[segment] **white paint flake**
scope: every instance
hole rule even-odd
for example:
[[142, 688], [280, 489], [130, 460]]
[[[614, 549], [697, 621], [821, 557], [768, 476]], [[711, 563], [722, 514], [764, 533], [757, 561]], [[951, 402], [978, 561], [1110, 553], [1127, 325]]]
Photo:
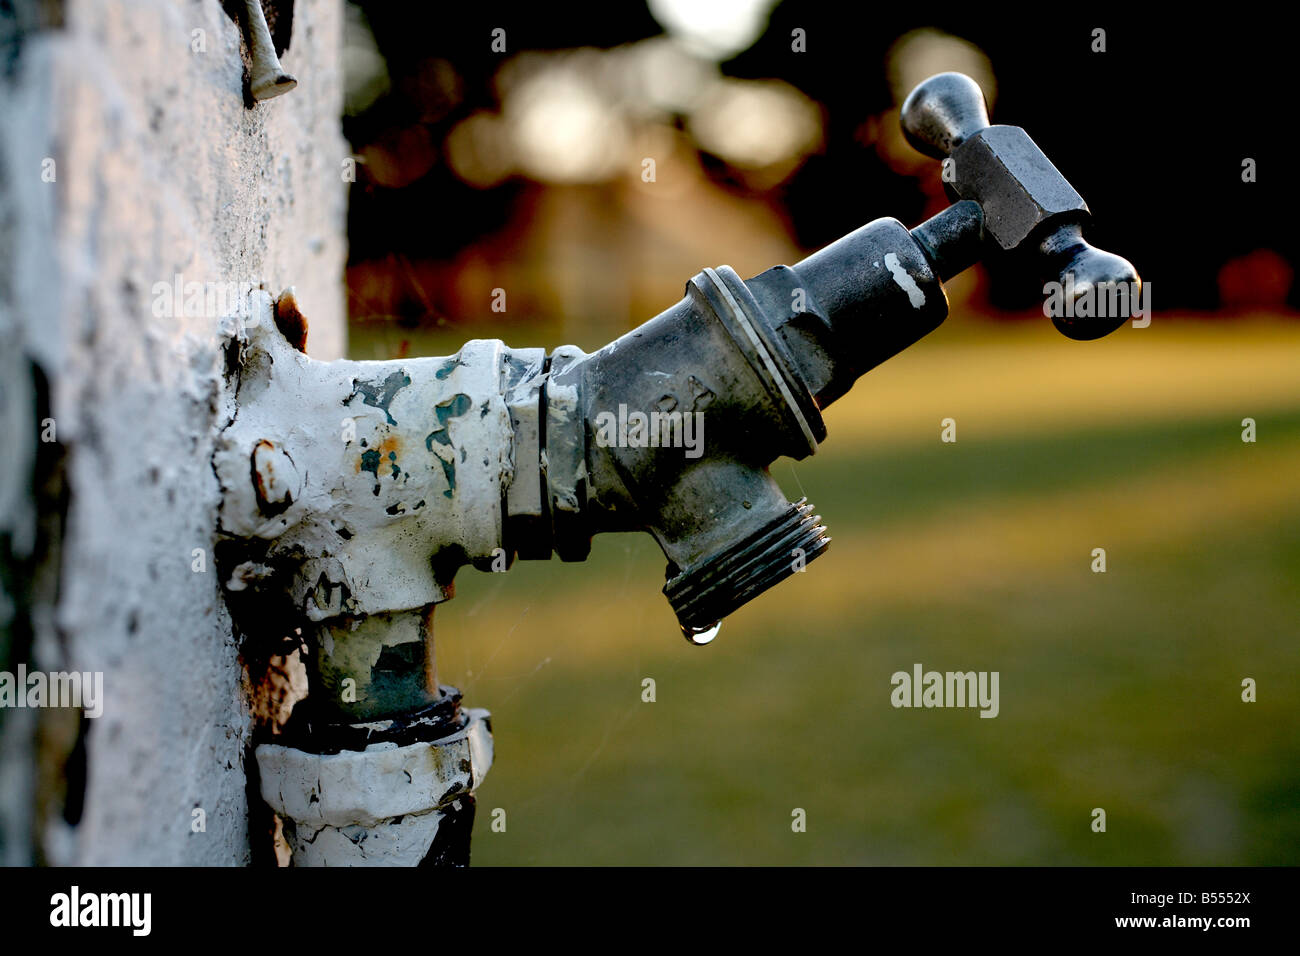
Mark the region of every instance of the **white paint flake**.
[[923, 292], [912, 277], [901, 264], [896, 253], [890, 252], [885, 255], [884, 263], [897, 285], [907, 293], [910, 303], [914, 309], [921, 309], [925, 303], [925, 297]]

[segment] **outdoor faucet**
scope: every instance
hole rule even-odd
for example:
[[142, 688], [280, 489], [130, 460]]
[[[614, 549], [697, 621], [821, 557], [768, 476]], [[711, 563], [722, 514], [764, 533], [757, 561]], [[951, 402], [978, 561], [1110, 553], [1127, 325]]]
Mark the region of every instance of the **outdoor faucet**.
[[[223, 490], [220, 559], [231, 610], [241, 627], [300, 628], [308, 648], [309, 697], [295, 711], [292, 731], [258, 748], [263, 796], [290, 824], [295, 859], [304, 863], [462, 861], [438, 836], [440, 822], [463, 812], [492, 757], [486, 713], [459, 711], [457, 692], [437, 684], [432, 638], [432, 606], [450, 598], [457, 569], [505, 570], [514, 558], [583, 561], [597, 532], [647, 531], [667, 556], [666, 595], [686, 636], [703, 644], [718, 621], [824, 553], [830, 541], [808, 503], [788, 501], [767, 469], [777, 457], [805, 458], [827, 437], [822, 412], [862, 375], [940, 326], [949, 309], [942, 282], [984, 258], [1000, 258], [1032, 282], [1061, 281], [1075, 299], [1140, 280], [1129, 262], [1086, 244], [1087, 205], [1021, 128], [989, 125], [983, 95], [974, 80], [948, 72], [926, 80], [906, 99], [901, 120], [910, 143], [943, 163], [952, 206], [910, 231], [894, 218], [874, 220], [793, 266], [778, 265], [746, 281], [725, 265], [693, 276], [680, 302], [596, 352], [508, 348], [499, 341], [473, 340], [452, 357], [319, 363], [304, 355], [293, 297], [256, 297], [248, 321], [231, 324], [228, 354], [236, 385], [231, 416], [213, 462]], [[1059, 330], [1078, 340], [1105, 336], [1128, 318], [1113, 311], [1103, 317], [1052, 316]]]

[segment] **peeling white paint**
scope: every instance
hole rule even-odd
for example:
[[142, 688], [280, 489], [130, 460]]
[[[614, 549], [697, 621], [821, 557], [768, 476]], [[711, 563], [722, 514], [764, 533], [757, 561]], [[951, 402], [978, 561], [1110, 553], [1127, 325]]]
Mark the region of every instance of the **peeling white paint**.
[[290, 841], [297, 865], [415, 865], [425, 856], [436, 834], [442, 811], [480, 785], [493, 760], [493, 743], [486, 710], [466, 710], [467, 724], [461, 731], [439, 740], [402, 746], [384, 742], [364, 749], [320, 756], [277, 744], [264, 744], [257, 749], [262, 796], [275, 811], [296, 823]]
[[[490, 558], [502, 541], [502, 491], [508, 481], [513, 431], [500, 386], [505, 346], [496, 340], [471, 340], [455, 356], [374, 362], [318, 362], [295, 350], [276, 329], [270, 297], [260, 292], [253, 296], [251, 320], [238, 333], [244, 357], [236, 415], [219, 438], [213, 463], [223, 492], [220, 514], [221, 533], [236, 538], [262, 538], [271, 542], [271, 556], [305, 556], [291, 586], [295, 603], [316, 621], [340, 614], [367, 614], [412, 609], [447, 599], [451, 578], [440, 580], [430, 559], [440, 547], [463, 552], [469, 559]], [[250, 460], [268, 442], [291, 459], [301, 480], [300, 492], [283, 511], [268, 515], [252, 479]], [[322, 594], [322, 575], [331, 587]]]
[[915, 309], [921, 309], [925, 303], [925, 293], [920, 289], [915, 280], [901, 264], [896, 253], [890, 252], [885, 255], [884, 262], [896, 284], [907, 294], [911, 306]]
[[[297, 0], [286, 66], [305, 80], [294, 94], [248, 111], [243, 105], [239, 30], [215, 2], [63, 0], [63, 26], [25, 38], [0, 95], [0, 212], [10, 226], [0, 264], [12, 280], [0, 283], [0, 322], [5, 354], [36, 360], [50, 379], [58, 440], [66, 447], [69, 506], [56, 601], [39, 608], [36, 662], [41, 669], [104, 672], [104, 713], [88, 740], [88, 776], [83, 819], [69, 827], [54, 806], [36, 838], [51, 863], [73, 865], [232, 865], [249, 861], [244, 765], [251, 727], [238, 656], [212, 552], [219, 491], [211, 465], [214, 435], [222, 420], [218, 316], [154, 315], [152, 286], [180, 274], [199, 283], [256, 279], [275, 289], [294, 283], [311, 324], [309, 347], [318, 358], [337, 358], [344, 350], [343, 262], [346, 192], [337, 165], [350, 152], [340, 133], [342, 6], [337, 0]], [[0, 808], [8, 862], [31, 850], [30, 828], [23, 827], [32, 731], [7, 717], [0, 752]], [[57, 158], [56, 181], [39, 179], [43, 157]], [[189, 52], [194, 29], [206, 31], [207, 53]], [[204, 832], [191, 829], [196, 807], [207, 812]]]

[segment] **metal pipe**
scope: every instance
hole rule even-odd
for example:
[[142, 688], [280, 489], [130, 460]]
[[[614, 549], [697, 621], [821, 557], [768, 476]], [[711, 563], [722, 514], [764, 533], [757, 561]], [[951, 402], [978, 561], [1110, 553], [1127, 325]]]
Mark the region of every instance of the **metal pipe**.
[[[257, 748], [264, 797], [288, 821], [303, 862], [379, 862], [468, 859], [447, 843], [446, 832], [468, 834], [463, 815], [492, 758], [487, 713], [460, 710], [458, 691], [437, 684], [431, 620], [434, 605], [450, 598], [460, 566], [504, 571], [514, 558], [584, 560], [596, 533], [645, 531], [657, 540], [668, 561], [664, 591], [687, 638], [704, 644], [725, 616], [826, 552], [830, 540], [810, 504], [788, 501], [767, 470], [777, 457], [807, 458], [827, 435], [822, 413], [863, 374], [939, 327], [949, 311], [942, 281], [986, 256], [1010, 255], [1032, 275], [1078, 273], [1087, 288], [1137, 275], [1129, 264], [1084, 242], [1087, 206], [1019, 128], [989, 126], [978, 86], [947, 73], [922, 84], [902, 109], [907, 136], [932, 155], [956, 157], [955, 205], [910, 231], [893, 218], [869, 223], [793, 266], [779, 265], [746, 281], [725, 265], [694, 275], [678, 303], [591, 355], [574, 348], [512, 350], [497, 341], [472, 340], [452, 357], [321, 363], [303, 354], [301, 316], [286, 322], [260, 293], [250, 320], [227, 325], [232, 414], [213, 462], [222, 486], [220, 563], [235, 620], [299, 628], [308, 638], [310, 694], [282, 739]], [[1058, 326], [1077, 339], [1103, 334], [1110, 325]]]

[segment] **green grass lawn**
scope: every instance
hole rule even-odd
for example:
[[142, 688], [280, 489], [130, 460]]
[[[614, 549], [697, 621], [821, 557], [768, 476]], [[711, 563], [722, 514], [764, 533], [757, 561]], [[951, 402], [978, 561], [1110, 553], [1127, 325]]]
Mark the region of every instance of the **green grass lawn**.
[[[684, 642], [661, 593], [664, 559], [647, 536], [601, 536], [585, 565], [521, 561], [506, 575], [461, 571], [456, 600], [437, 609], [440, 677], [493, 714], [497, 760], [480, 792], [473, 860], [482, 864], [1280, 864], [1300, 861], [1300, 339], [1293, 329], [1156, 332], [1154, 326], [1106, 352], [1021, 330], [916, 348], [870, 376], [827, 416], [831, 436], [814, 459], [772, 469], [789, 494], [813, 500], [835, 540], [826, 556], [726, 620], [715, 643], [699, 649]], [[982, 720], [974, 709], [894, 709], [889, 675], [919, 662], [929, 669], [999, 671], [1000, 715]], [[958, 419], [958, 443], [939, 443], [939, 415]], [[1240, 420], [1249, 414], [1258, 420], [1259, 442], [1242, 443]], [[949, 373], [966, 363], [993, 370], [986, 380]], [[1090, 571], [1094, 547], [1107, 549], [1107, 573]], [[1244, 677], [1258, 681], [1258, 702], [1241, 702]], [[656, 702], [641, 702], [643, 678], [656, 680]], [[1096, 806], [1107, 811], [1106, 833], [1090, 829]], [[807, 831], [791, 832], [793, 809], [806, 810]], [[491, 830], [493, 809], [505, 810], [506, 832]], [[1100, 379], [1098, 367], [1142, 372]]]

